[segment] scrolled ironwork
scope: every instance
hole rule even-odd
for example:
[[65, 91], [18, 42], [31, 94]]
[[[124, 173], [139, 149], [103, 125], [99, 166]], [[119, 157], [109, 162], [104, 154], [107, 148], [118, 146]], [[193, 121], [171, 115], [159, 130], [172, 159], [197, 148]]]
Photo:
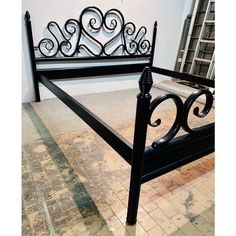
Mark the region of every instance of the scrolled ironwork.
[[191, 129], [188, 124], [188, 118], [190, 110], [193, 104], [200, 96], [205, 95], [206, 99], [203, 110], [201, 112], [198, 106], [193, 109], [193, 114], [198, 117], [201, 118], [205, 117], [210, 111], [212, 107], [213, 103], [213, 95], [209, 90], [203, 89], [201, 89], [194, 92], [188, 97], [184, 103], [183, 118], [182, 123], [182, 127], [185, 131], [189, 133], [200, 132], [200, 129], [198, 128]]
[[[79, 21], [75, 19], [71, 19], [67, 20], [64, 27], [64, 31], [66, 35], [68, 35], [67, 39], [64, 35], [65, 40], [61, 41], [60, 45], [59, 46], [59, 50], [62, 54], [62, 55], [66, 57], [70, 57], [74, 56], [77, 52], [77, 45], [79, 41], [81, 36], [81, 32], [80, 28], [81, 28]], [[71, 42], [75, 37], [76, 42], [74, 46]], [[77, 36], [76, 34], [77, 31]]]
[[[102, 56], [125, 55], [143, 55], [150, 54], [151, 50], [151, 44], [145, 37], [147, 30], [144, 26], [141, 26], [137, 32], [136, 27], [132, 22], [125, 23], [124, 15], [117, 9], [109, 9], [104, 15], [98, 7], [86, 7], [81, 13], [78, 20], [76, 19], [68, 19], [62, 28], [54, 21], [48, 22], [47, 29], [51, 37], [42, 38], [37, 47], [42, 56], [47, 57], [53, 57], [57, 56], [61, 57], [84, 56], [84, 53], [89, 56], [93, 56], [97, 57]], [[100, 40], [99, 37], [103, 37], [102, 39], [106, 38], [106, 42], [100, 42], [104, 40]]]
[[59, 51], [59, 42], [56, 35], [53, 31], [52, 29], [55, 28], [58, 30], [59, 30], [60, 34], [63, 35], [64, 40], [66, 40], [66, 39], [59, 26], [55, 21], [52, 21], [47, 24], [47, 29], [53, 37], [53, 40], [49, 38], [44, 38], [41, 40], [40, 41], [38, 45], [38, 48], [41, 54], [46, 57], [54, 57]]
[[161, 119], [157, 119], [153, 122], [151, 121], [152, 115], [155, 109], [163, 102], [169, 99], [171, 99], [174, 101], [177, 110], [175, 120], [171, 128], [170, 129], [161, 139], [157, 140], [152, 143], [152, 147], [155, 148], [168, 142], [172, 139], [174, 138], [174, 137], [178, 132], [181, 126], [182, 121], [183, 107], [183, 103], [181, 99], [177, 95], [173, 94], [166, 94], [156, 98], [151, 102], [149, 111], [149, 115], [148, 119], [149, 121], [149, 125], [153, 127], [158, 127], [161, 123]]
[[198, 106], [193, 109], [193, 114], [199, 118], [203, 118], [207, 116], [211, 109], [213, 104], [213, 95], [209, 90], [205, 89], [201, 89], [194, 92], [188, 97], [184, 103], [182, 101], [180, 97], [174, 94], [166, 94], [158, 97], [153, 100], [150, 105], [149, 111], [148, 124], [153, 127], [158, 127], [161, 123], [161, 119], [156, 119], [153, 123], [151, 120], [154, 111], [159, 105], [161, 103], [171, 98], [175, 102], [176, 108], [176, 115], [175, 120], [169, 131], [161, 138], [157, 140], [152, 143], [152, 148], [156, 149], [162, 145], [166, 144], [172, 140], [176, 135], [180, 129], [182, 127], [186, 132], [191, 134], [200, 132], [204, 133], [204, 129], [200, 127], [192, 129], [189, 126], [188, 121], [189, 113], [193, 104], [200, 96], [205, 95], [206, 99], [204, 106], [201, 112]]

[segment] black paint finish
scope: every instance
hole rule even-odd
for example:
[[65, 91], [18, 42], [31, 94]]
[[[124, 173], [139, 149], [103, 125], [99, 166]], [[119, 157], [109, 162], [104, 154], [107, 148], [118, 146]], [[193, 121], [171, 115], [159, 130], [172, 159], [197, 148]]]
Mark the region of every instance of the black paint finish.
[[35, 101], [38, 102], [40, 101], [40, 96], [38, 82], [38, 74], [36, 70], [36, 65], [34, 51], [33, 39], [31, 23], [30, 16], [29, 12], [27, 11], [25, 15], [26, 35], [27, 33], [28, 44], [30, 56], [31, 67], [33, 78], [34, 87], [35, 93]]
[[[33, 38], [29, 13], [27, 11], [25, 17], [29, 49], [36, 97], [36, 101], [40, 101], [40, 96], [38, 86], [38, 82], [43, 84], [93, 129], [115, 150], [131, 165], [131, 172], [129, 196], [127, 219], [127, 224], [132, 225], [136, 223], [140, 190], [141, 184], [213, 152], [214, 152], [214, 123], [200, 127], [196, 129], [191, 129], [188, 124], [188, 117], [190, 109], [196, 99], [202, 95], [206, 95], [206, 100], [205, 105], [202, 111], [196, 106], [193, 111], [195, 116], [202, 118], [206, 116], [212, 107], [213, 101], [213, 95], [207, 88], [201, 89], [195, 92], [188, 97], [184, 103], [181, 100], [178, 95], [169, 93], [160, 97], [151, 100], [150, 90], [152, 86], [152, 73], [156, 73], [192, 82], [209, 87], [214, 87], [214, 81], [192, 75], [155, 67], [153, 65], [157, 27], [157, 21], [154, 25], [152, 41], [152, 46], [144, 37], [138, 38], [142, 30], [146, 34], [146, 28], [142, 26], [135, 35], [135, 26], [132, 22], [124, 23], [124, 18], [120, 11], [116, 9], [112, 9], [103, 14], [97, 7], [88, 7], [81, 13], [80, 20], [70, 19], [66, 22], [64, 28], [64, 34], [56, 22], [49, 22], [47, 28], [56, 42], [46, 38], [42, 39], [37, 47], [33, 46]], [[84, 77], [130, 73], [142, 73], [139, 82], [140, 93], [137, 96], [135, 127], [133, 145], [124, 138], [89, 110], [53, 83], [51, 80]], [[173, 99], [176, 105], [177, 113], [174, 123], [171, 128], [164, 137], [158, 140], [154, 140], [152, 146], [146, 147], [146, 137], [148, 124], [156, 128], [162, 120], [158, 119], [154, 122], [151, 122], [151, 117], [154, 110], [158, 105], [168, 99]], [[100, 24], [96, 25], [94, 15], [89, 22], [90, 30], [96, 33], [102, 29], [107, 31], [108, 35], [116, 29], [119, 20], [122, 26], [118, 35], [110, 39], [107, 44], [102, 44], [93, 38], [93, 42], [98, 45], [100, 50], [97, 55], [90, 50], [86, 45], [79, 44], [79, 37], [77, 41], [77, 47], [69, 54], [64, 51], [67, 46], [68, 52], [72, 47], [70, 40], [79, 28], [81, 33], [87, 35], [91, 40], [91, 35], [83, 27], [83, 15], [90, 12], [98, 16]], [[124, 61], [146, 59], [147, 63], [119, 65], [115, 65], [79, 68], [37, 69], [36, 64], [44, 62], [54, 63], [71, 61], [79, 62], [83, 60], [87, 61], [108, 60], [117, 60]], [[108, 54], [106, 50], [108, 45], [116, 40], [116, 37], [123, 37], [123, 44], [117, 46], [113, 53]], [[42, 53], [45, 57], [35, 58], [34, 50], [38, 48], [42, 51], [43, 44], [47, 52], [54, 49], [54, 54], [47, 54]], [[52, 24], [61, 32], [63, 40], [60, 43], [51, 30]], [[83, 47], [90, 55], [90, 57], [78, 57], [78, 53]], [[188, 133], [179, 137], [175, 138], [175, 135], [179, 132], [180, 126]], [[117, 18], [112, 20], [109, 26], [106, 22], [110, 15]], [[123, 49], [123, 55], [114, 55], [118, 49]], [[127, 46], [126, 36], [133, 37]], [[133, 52], [128, 51], [133, 48]]]

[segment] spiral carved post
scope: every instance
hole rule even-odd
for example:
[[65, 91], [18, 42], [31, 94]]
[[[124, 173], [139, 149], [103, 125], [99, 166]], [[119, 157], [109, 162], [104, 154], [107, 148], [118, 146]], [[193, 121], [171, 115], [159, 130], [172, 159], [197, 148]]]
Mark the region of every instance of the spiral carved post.
[[27, 10], [25, 14], [25, 18], [26, 30], [28, 43], [30, 56], [31, 70], [32, 68], [33, 81], [35, 93], [35, 98], [36, 102], [39, 102], [40, 100], [40, 96], [38, 82], [38, 76], [36, 71], [36, 67], [34, 51], [33, 39], [31, 23], [30, 19], [30, 15], [28, 11]]
[[137, 96], [136, 117], [135, 122], [135, 126], [133, 146], [133, 151], [131, 169], [130, 188], [129, 193], [129, 197], [127, 219], [127, 224], [132, 225], [136, 223], [137, 214], [141, 183], [142, 171], [143, 161], [145, 146], [147, 130], [148, 120], [148, 115], [151, 97], [149, 93], [153, 83], [150, 67], [145, 67], [145, 68], [140, 78], [139, 83], [140, 92]]

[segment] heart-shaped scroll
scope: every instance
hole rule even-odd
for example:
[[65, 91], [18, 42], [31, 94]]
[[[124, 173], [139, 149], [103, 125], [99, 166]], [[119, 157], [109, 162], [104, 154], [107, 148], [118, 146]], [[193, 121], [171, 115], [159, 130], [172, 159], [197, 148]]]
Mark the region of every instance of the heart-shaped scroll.
[[62, 56], [66, 57], [81, 56], [93, 56], [97, 57], [101, 56], [124, 55], [144, 55], [149, 53], [151, 48], [150, 42], [144, 38], [145, 37], [147, 30], [144, 26], [140, 27], [136, 34], [136, 26], [131, 22], [126, 23], [122, 14], [118, 9], [110, 9], [104, 15], [98, 7], [87, 7], [82, 11], [78, 20], [72, 19], [67, 20], [62, 30], [55, 21], [48, 22], [47, 29], [53, 38], [45, 38], [40, 41], [38, 45], [38, 48], [41, 54], [46, 57]]

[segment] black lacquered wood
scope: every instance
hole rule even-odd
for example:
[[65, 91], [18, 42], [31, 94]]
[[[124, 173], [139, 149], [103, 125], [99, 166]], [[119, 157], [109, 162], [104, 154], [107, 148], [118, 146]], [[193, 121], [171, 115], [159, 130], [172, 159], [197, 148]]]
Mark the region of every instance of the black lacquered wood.
[[130, 164], [131, 164], [132, 149], [132, 145], [124, 138], [120, 135], [112, 128], [93, 113], [85, 107], [80, 103], [70, 96], [65, 92], [50, 81], [44, 76], [40, 75], [40, 82], [45, 86], [52, 92], [63, 102], [75, 113], [82, 119], [95, 131], [114, 149]]

